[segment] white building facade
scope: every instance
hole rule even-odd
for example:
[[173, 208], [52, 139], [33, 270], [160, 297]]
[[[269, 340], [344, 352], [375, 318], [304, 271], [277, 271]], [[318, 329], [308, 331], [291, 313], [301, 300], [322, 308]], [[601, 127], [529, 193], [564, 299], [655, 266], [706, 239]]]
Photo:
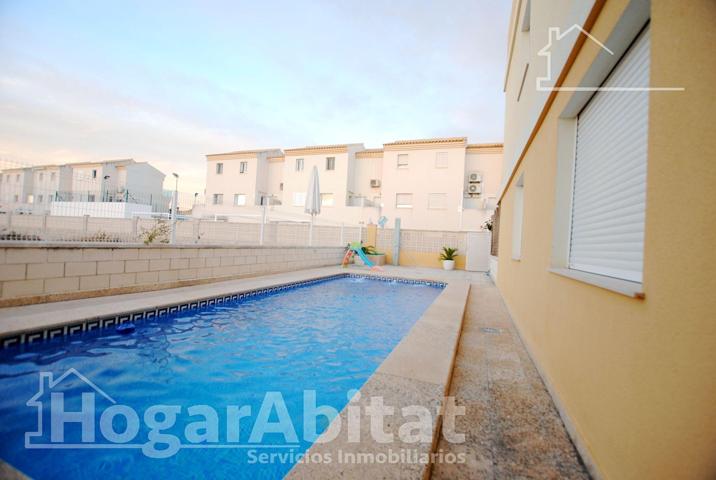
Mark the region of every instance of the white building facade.
[[136, 162], [132, 159], [124, 159], [95, 162], [71, 163], [60, 165], [42, 165], [29, 167], [0, 170], [0, 205], [2, 210], [8, 212], [42, 214], [52, 211], [52, 204], [58, 202], [120, 202], [153, 205], [160, 211], [166, 208], [162, 187], [165, 175], [146, 162]]
[[259, 216], [264, 204], [275, 215], [298, 219], [302, 217], [309, 176], [314, 166], [318, 168], [322, 201], [321, 221], [351, 224], [376, 223], [385, 216], [390, 227], [398, 217], [404, 229], [458, 231], [479, 230], [494, 211], [496, 195], [501, 181], [502, 144], [468, 144], [465, 137], [399, 141], [384, 144], [382, 149], [367, 149], [361, 144], [326, 145], [284, 149], [250, 150], [207, 155], [206, 203], [194, 209], [194, 215], [200, 217], [222, 215], [230, 221]]

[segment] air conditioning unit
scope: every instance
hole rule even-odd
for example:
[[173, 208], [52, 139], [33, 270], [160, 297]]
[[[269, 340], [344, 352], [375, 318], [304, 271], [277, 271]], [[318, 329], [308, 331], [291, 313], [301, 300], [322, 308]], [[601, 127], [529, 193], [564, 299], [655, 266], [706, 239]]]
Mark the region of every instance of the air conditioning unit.
[[371, 188], [380, 188], [381, 186], [381, 180], [379, 179], [372, 179], [371, 178], [370, 183]]
[[481, 184], [479, 183], [470, 183], [467, 188], [467, 193], [471, 195], [479, 195], [482, 191]]
[[468, 173], [468, 183], [472, 184], [477, 183], [481, 183], [482, 179], [482, 176], [480, 172], [476, 172], [474, 171]]

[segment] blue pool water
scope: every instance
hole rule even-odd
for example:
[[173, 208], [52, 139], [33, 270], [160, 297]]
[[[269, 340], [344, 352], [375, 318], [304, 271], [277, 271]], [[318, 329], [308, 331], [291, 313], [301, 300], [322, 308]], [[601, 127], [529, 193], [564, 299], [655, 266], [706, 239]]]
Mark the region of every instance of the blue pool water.
[[[312, 442], [303, 438], [303, 390], [315, 390], [317, 405], [329, 405], [340, 411], [348, 401], [347, 392], [359, 389], [440, 292], [438, 287], [344, 277], [268, 295], [140, 322], [135, 332], [121, 336], [111, 329], [0, 351], [0, 457], [35, 479], [106, 478], [280, 478], [291, 469], [296, 454], [305, 451]], [[151, 426], [140, 421], [135, 438], [107, 441], [100, 424], [101, 413], [113, 404], [73, 373], [52, 387], [46, 379], [42, 393], [30, 407], [26, 403], [39, 392], [40, 372], [51, 372], [55, 381], [72, 367], [117, 403], [136, 411], [140, 420], [152, 405], [180, 406], [176, 422], [156, 431], [187, 441], [186, 425], [209, 417], [188, 415], [189, 406], [206, 405], [218, 413], [219, 437], [215, 443], [223, 448], [182, 448], [167, 458], [154, 458], [131, 446], [148, 442]], [[34, 444], [51, 443], [50, 395], [63, 394], [65, 412], [82, 410], [81, 395], [94, 392], [95, 419], [89, 425], [96, 438], [84, 443], [105, 445], [105, 448], [25, 449], [25, 432], [38, 432], [38, 411], [42, 412], [43, 434], [29, 440]], [[267, 433], [255, 451], [249, 437], [266, 392], [280, 392], [298, 437], [296, 444], [280, 433]], [[228, 442], [227, 410], [227, 406], [251, 406], [252, 417], [239, 421], [238, 442]], [[81, 423], [77, 422], [64, 425], [64, 443], [83, 444]], [[111, 431], [120, 433], [129, 428], [124, 416], [118, 415], [109, 421]], [[259, 463], [257, 453], [294, 453], [269, 463]], [[328, 420], [318, 416], [318, 433], [327, 427]], [[279, 411], [271, 410], [268, 422], [279, 422]], [[224, 448], [233, 443], [249, 446], [245, 448]], [[110, 444], [126, 448], [106, 448]]]

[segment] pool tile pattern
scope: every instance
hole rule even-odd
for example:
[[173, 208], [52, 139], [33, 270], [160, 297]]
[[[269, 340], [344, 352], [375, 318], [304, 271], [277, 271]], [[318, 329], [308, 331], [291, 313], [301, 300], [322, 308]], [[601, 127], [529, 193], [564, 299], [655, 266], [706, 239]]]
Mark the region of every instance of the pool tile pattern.
[[436, 287], [445, 287], [446, 283], [428, 280], [407, 279], [399, 277], [376, 275], [362, 275], [354, 273], [340, 273], [327, 276], [282, 284], [219, 296], [211, 297], [173, 305], [162, 306], [146, 310], [128, 312], [101, 318], [90, 319], [79, 322], [21, 333], [5, 337], [0, 339], [0, 349], [50, 340], [59, 336], [80, 334], [113, 327], [129, 322], [140, 322], [144, 320], [170, 315], [175, 313], [204, 308], [231, 302], [240, 302], [247, 298], [255, 298], [273, 294], [290, 289], [316, 284], [344, 277], [355, 278], [368, 278], [372, 280], [412, 284], [421, 284]]

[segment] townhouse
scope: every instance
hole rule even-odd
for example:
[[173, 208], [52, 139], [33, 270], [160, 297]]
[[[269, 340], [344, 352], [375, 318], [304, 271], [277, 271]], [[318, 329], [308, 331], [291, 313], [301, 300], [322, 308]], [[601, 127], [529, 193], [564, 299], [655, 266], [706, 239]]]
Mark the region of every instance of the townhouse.
[[517, 328], [553, 396], [574, 441], [594, 478], [713, 478], [716, 473], [716, 418], [713, 407], [716, 396], [716, 294], [716, 224], [716, 136], [714, 126], [716, 67], [712, 46], [716, 45], [716, 3], [710, 0], [612, 0], [608, 1], [514, 0], [510, 32], [508, 68], [505, 80], [506, 114], [503, 181], [499, 201], [499, 253], [497, 283]]
[[59, 165], [43, 165], [0, 170], [0, 202], [4, 210], [38, 214], [51, 211], [51, 204], [58, 202], [127, 202], [154, 205], [161, 210], [166, 209], [166, 200], [162, 187], [165, 175], [147, 162], [136, 162], [132, 159], [93, 162], [71, 163]]
[[478, 230], [494, 211], [502, 166], [502, 144], [468, 144], [465, 137], [397, 141], [385, 144], [379, 149], [367, 149], [360, 143], [280, 149], [250, 150], [207, 155], [206, 205], [194, 209], [197, 216], [224, 215], [228, 220], [259, 215], [260, 205], [270, 206], [273, 212], [292, 218], [302, 218], [309, 176], [314, 166], [318, 168], [321, 193], [321, 220], [354, 224], [376, 223], [383, 216], [391, 225], [396, 218], [400, 218], [402, 228], [410, 229], [455, 231]]

